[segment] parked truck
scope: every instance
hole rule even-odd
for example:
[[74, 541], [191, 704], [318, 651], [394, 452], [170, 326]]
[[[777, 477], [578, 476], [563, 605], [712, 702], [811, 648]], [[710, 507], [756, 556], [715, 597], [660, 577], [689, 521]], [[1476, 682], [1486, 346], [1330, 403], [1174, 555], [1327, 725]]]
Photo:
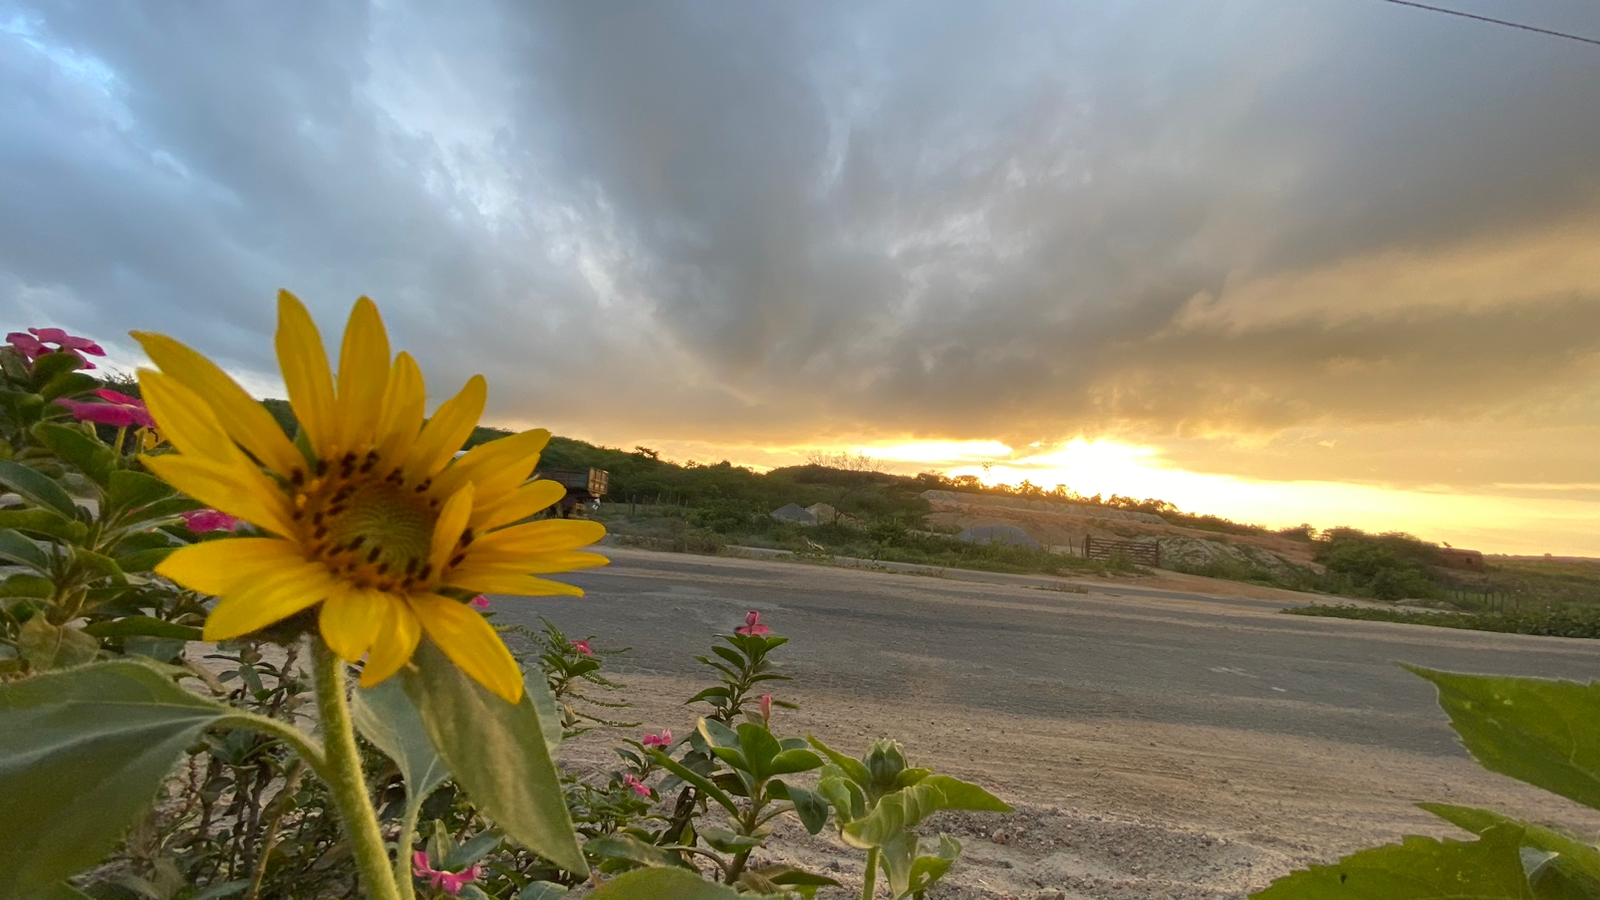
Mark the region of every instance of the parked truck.
[[536, 477], [558, 483], [566, 488], [566, 494], [553, 508], [553, 513], [563, 518], [580, 517], [587, 511], [597, 505], [607, 490], [609, 475], [607, 471], [593, 468], [584, 470], [552, 469], [536, 471]]

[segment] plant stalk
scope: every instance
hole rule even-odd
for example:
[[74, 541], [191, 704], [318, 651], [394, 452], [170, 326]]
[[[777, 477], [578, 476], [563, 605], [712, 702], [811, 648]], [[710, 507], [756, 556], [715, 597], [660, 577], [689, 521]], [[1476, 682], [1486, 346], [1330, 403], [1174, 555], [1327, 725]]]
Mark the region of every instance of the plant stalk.
[[344, 664], [320, 638], [313, 638], [313, 667], [316, 699], [324, 735], [325, 766], [320, 774], [329, 785], [342, 823], [350, 840], [361, 881], [370, 900], [401, 900], [383, 838], [365, 785], [346, 696]]
[[402, 900], [415, 900], [415, 885], [412, 867], [412, 857], [417, 825], [421, 806], [420, 798], [412, 798], [408, 796], [396, 842], [394, 866], [394, 875]]
[[861, 900], [874, 900], [876, 877], [880, 852], [879, 848], [874, 847], [867, 851], [866, 866], [864, 873]]

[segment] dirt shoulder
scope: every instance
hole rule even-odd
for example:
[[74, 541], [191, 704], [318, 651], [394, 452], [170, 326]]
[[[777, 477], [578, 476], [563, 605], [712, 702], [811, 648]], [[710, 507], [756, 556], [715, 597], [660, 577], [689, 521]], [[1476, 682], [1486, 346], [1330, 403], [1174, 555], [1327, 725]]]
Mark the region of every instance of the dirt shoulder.
[[[963, 842], [966, 853], [934, 897], [950, 900], [999, 900], [1003, 898], [1241, 898], [1294, 868], [1412, 833], [1464, 836], [1413, 806], [1424, 799], [1481, 806], [1590, 831], [1600, 828], [1600, 815], [1476, 767], [1470, 760], [1211, 727], [1099, 720], [1063, 723], [1061, 719], [1000, 714], [938, 703], [885, 701], [829, 692], [786, 688], [784, 696], [801, 703], [801, 710], [780, 712], [775, 727], [784, 734], [814, 734], [836, 747], [858, 753], [874, 737], [891, 734], [902, 740], [913, 763], [982, 783], [1018, 808], [1011, 814], [943, 814], [922, 830], [929, 835], [945, 830]], [[851, 889], [823, 891], [818, 897], [840, 900], [858, 893], [862, 857], [826, 832], [814, 838], [787, 822], [772, 843], [780, 850], [768, 857], [827, 872]], [[694, 720], [681, 701], [700, 685], [676, 678], [628, 676], [634, 718], [682, 733]], [[567, 745], [564, 763], [585, 768], [611, 768], [616, 732], [584, 735]]]

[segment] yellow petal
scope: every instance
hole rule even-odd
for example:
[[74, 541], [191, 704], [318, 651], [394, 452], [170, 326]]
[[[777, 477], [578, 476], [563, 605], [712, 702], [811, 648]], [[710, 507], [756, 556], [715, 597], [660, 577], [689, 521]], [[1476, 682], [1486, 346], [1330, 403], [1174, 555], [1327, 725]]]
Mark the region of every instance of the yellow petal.
[[495, 631], [482, 616], [462, 603], [435, 595], [427, 594], [410, 597], [409, 601], [425, 632], [459, 668], [490, 691], [512, 703], [520, 701], [523, 688], [522, 674], [516, 662]]
[[453, 584], [458, 580], [506, 574], [549, 574], [607, 565], [609, 561], [606, 557], [593, 553], [577, 551], [559, 551], [549, 553], [529, 554], [490, 554], [474, 552], [446, 577], [445, 582]]
[[353, 451], [372, 445], [391, 366], [389, 342], [376, 305], [366, 297], [362, 297], [354, 304], [344, 335], [338, 371], [338, 419], [342, 432], [342, 446]]
[[599, 523], [587, 520], [567, 519], [547, 519], [503, 528], [478, 537], [472, 546], [474, 553], [481, 551], [530, 554], [573, 549], [595, 543], [605, 536], [605, 527]]
[[432, 539], [430, 554], [433, 571], [443, 573], [458, 545], [472, 510], [474, 491], [473, 485], [469, 482], [451, 495], [444, 505], [436, 522]]
[[559, 595], [582, 596], [584, 591], [576, 586], [524, 574], [506, 571], [472, 571], [464, 569], [450, 572], [445, 583], [447, 587], [457, 588], [474, 593], [531, 596], [544, 596]]
[[479, 530], [496, 528], [521, 520], [554, 504], [566, 495], [566, 488], [558, 483], [548, 480], [536, 480], [517, 487], [503, 502], [492, 507], [476, 509], [470, 526]]
[[194, 591], [215, 596], [227, 594], [241, 584], [257, 579], [283, 567], [306, 562], [298, 544], [275, 538], [228, 538], [193, 544], [179, 549], [157, 565], [155, 570], [158, 574]]
[[227, 464], [249, 463], [237, 448], [210, 407], [195, 393], [171, 376], [143, 368], [138, 374], [142, 397], [164, 436], [181, 452], [190, 456]]
[[203, 631], [204, 640], [215, 641], [240, 637], [287, 618], [323, 600], [336, 591], [337, 584], [324, 566], [318, 563], [302, 562], [279, 569], [266, 577], [242, 585], [235, 591], [220, 599], [207, 618]]
[[404, 461], [422, 427], [425, 408], [425, 386], [419, 367], [409, 354], [403, 351], [397, 355], [390, 370], [376, 430], [378, 451], [380, 455], [379, 470], [387, 473]]
[[333, 382], [321, 336], [304, 305], [288, 291], [279, 291], [279, 325], [275, 340], [278, 358], [293, 410], [319, 459], [327, 459], [335, 455], [334, 445], [339, 434]]
[[291, 535], [295, 531], [287, 497], [252, 463], [230, 465], [177, 454], [165, 454], [157, 456], [141, 456], [142, 463], [159, 477], [200, 502], [279, 535]]
[[441, 406], [423, 428], [407, 457], [405, 467], [408, 479], [418, 480], [435, 475], [451, 460], [454, 454], [471, 434], [482, 413], [486, 399], [486, 383], [481, 375], [472, 377], [459, 393]]
[[386, 612], [383, 625], [369, 652], [368, 659], [360, 677], [361, 687], [371, 687], [390, 677], [410, 660], [420, 639], [422, 627], [407, 602], [397, 600], [386, 603]]
[[265, 407], [253, 398], [229, 376], [203, 355], [167, 336], [148, 332], [132, 332], [151, 360], [165, 373], [175, 378], [197, 394], [209, 405], [229, 435], [264, 465], [286, 478], [291, 477], [294, 470], [306, 467], [304, 459]]
[[356, 662], [368, 651], [384, 626], [387, 606], [398, 601], [385, 593], [342, 586], [323, 602], [319, 618], [319, 628], [324, 640], [337, 655], [348, 662]]
[[476, 503], [481, 506], [492, 506], [502, 501], [507, 494], [523, 483], [532, 472], [550, 436], [546, 429], [535, 429], [480, 444], [446, 467], [435, 479], [435, 488], [445, 494], [453, 493], [461, 484], [472, 482], [476, 487]]

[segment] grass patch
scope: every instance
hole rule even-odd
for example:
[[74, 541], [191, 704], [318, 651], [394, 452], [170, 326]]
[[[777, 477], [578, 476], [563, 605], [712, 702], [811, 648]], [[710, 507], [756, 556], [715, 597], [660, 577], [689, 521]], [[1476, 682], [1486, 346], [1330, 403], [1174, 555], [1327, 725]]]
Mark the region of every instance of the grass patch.
[[1582, 638], [1600, 638], [1600, 612], [1586, 608], [1577, 610], [1526, 610], [1480, 613], [1440, 612], [1343, 605], [1312, 605], [1282, 610], [1286, 614], [1392, 622], [1503, 633]]

